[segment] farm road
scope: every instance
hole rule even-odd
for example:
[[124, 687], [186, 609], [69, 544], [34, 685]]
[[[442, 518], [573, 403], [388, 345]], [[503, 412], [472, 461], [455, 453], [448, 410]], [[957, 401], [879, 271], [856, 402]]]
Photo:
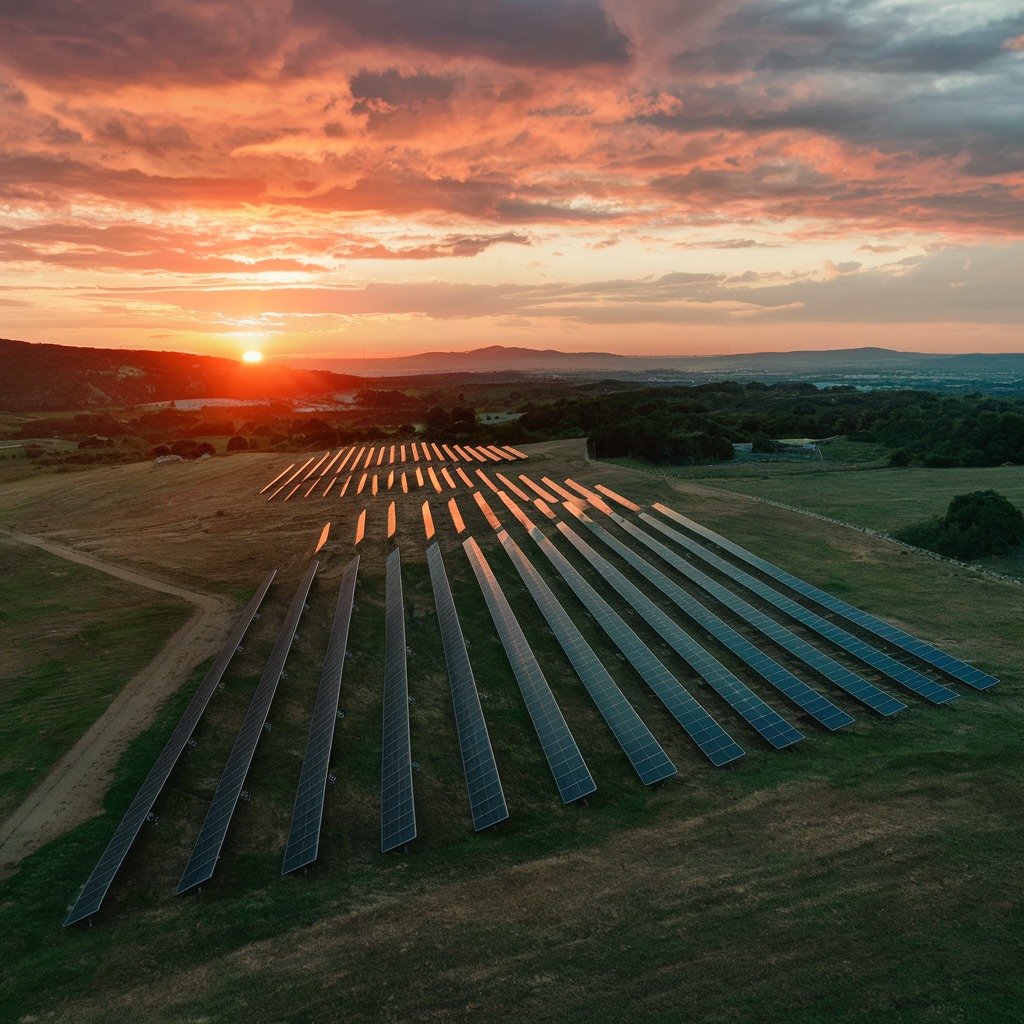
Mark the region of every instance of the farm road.
[[134, 584], [180, 598], [196, 606], [192, 617], [170, 639], [153, 660], [121, 690], [101, 716], [7, 819], [0, 824], [0, 879], [14, 874], [23, 858], [84, 821], [102, 812], [101, 802], [116, 763], [132, 739], [151, 723], [160, 705], [202, 661], [218, 652], [233, 624], [235, 607], [231, 598], [191, 591], [132, 571], [38, 537], [1, 529], [4, 536], [39, 548], [64, 559], [82, 564]]

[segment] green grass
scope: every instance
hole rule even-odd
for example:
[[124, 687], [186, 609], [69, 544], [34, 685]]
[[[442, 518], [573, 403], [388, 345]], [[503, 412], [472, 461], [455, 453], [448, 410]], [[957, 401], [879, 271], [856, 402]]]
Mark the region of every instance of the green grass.
[[[473, 506], [459, 503], [533, 645], [599, 787], [585, 805], [562, 806], [465, 556], [439, 506], [435, 519], [510, 808], [510, 820], [481, 834], [472, 833], [417, 510], [400, 511], [410, 682], [419, 838], [406, 854], [380, 855], [378, 808], [385, 549], [365, 543], [331, 769], [340, 777], [328, 793], [320, 858], [307, 874], [281, 878], [280, 859], [344, 555], [328, 553], [246, 783], [254, 799], [238, 807], [215, 877], [200, 895], [172, 895], [297, 577], [297, 569], [276, 586], [157, 806], [161, 823], [145, 828], [92, 927], [61, 931], [62, 917], [202, 675], [199, 670], [123, 757], [101, 816], [28, 858], [19, 874], [0, 885], [0, 1018], [63, 1021], [467, 1021], [846, 1022], [1019, 1021], [1024, 994], [1024, 888], [1018, 868], [1024, 836], [1022, 641], [1016, 590], [834, 526], [697, 485], [621, 473], [609, 485], [641, 500], [659, 499], [863, 607], [894, 618], [1002, 678], [1000, 686], [936, 709], [910, 698], [908, 711], [883, 721], [837, 696], [858, 722], [827, 735], [786, 707], [808, 738], [789, 752], [773, 753], [666, 654], [665, 658], [749, 751], [733, 770], [713, 770], [595, 630], [586, 635], [681, 771], [650, 789], [641, 786], [525, 592], [513, 568]], [[580, 623], [579, 609], [518, 526], [511, 533]], [[583, 483], [603, 478], [597, 467], [574, 475]]]
[[189, 604], [144, 589], [94, 570], [12, 541], [0, 540], [0, 573], [4, 596], [0, 611], [0, 648], [5, 652], [0, 671], [0, 817], [5, 817], [102, 713], [121, 689], [155, 656], [170, 636], [186, 622], [193, 610]]

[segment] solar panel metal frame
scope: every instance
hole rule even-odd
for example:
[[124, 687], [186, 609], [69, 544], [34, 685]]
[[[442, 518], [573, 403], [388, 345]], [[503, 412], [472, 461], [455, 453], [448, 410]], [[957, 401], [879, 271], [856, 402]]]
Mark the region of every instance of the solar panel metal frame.
[[640, 518], [703, 561], [722, 572], [735, 582], [756, 594], [778, 609], [893, 680], [935, 704], [941, 705], [959, 697], [957, 693], [924, 676], [873, 647], [741, 570], [719, 556], [645, 513], [641, 513]]
[[[853, 723], [855, 719], [761, 651], [692, 596], [674, 585], [648, 563], [612, 538], [596, 524], [580, 513], [580, 521], [589, 527], [593, 524], [595, 534], [670, 598], [685, 613], [761, 676], [824, 726], [832, 731]], [[613, 568], [567, 525], [561, 522], [556, 525], [562, 534], [610, 584], [615, 586], [605, 573], [604, 567]]]
[[595, 791], [597, 787], [531, 648], [509, 605], [491, 568], [473, 537], [467, 537], [463, 545], [508, 658], [556, 785], [564, 802], [570, 803]]
[[295, 631], [304, 609], [307, 595], [320, 562], [313, 560], [301, 581], [286, 615], [283, 625], [240, 728], [201, 829], [177, 889], [179, 894], [205, 882], [212, 876], [250, 765], [295, 636]]
[[506, 531], [501, 530], [498, 537], [538, 607], [589, 694], [642, 781], [647, 786], [677, 773], [676, 767], [627, 699], [531, 562]]
[[450, 684], [466, 784], [475, 830], [479, 831], [506, 819], [509, 815], [466, 645], [438, 544], [434, 542], [428, 546], [426, 552]]
[[574, 593], [704, 754], [718, 767], [744, 755], [743, 749], [695, 699], [637, 635], [574, 568], [537, 527], [533, 526], [528, 532]]
[[66, 927], [94, 914], [99, 910], [107, 892], [200, 719], [247, 630], [276, 574], [273, 569], [262, 582], [192, 698], [171, 735], [122, 819], [114, 834], [79, 894], [73, 907], [64, 923]]
[[997, 683], [998, 679], [867, 613], [797, 578], [712, 531], [660, 504], [654, 504], [658, 511], [770, 576], [781, 583], [845, 619], [876, 635], [976, 689], [983, 690]]
[[406, 643], [400, 553], [398, 546], [387, 557], [386, 582], [386, 623], [383, 714], [383, 741], [381, 787], [381, 851], [387, 852], [413, 840], [417, 834], [413, 788], [410, 733]]
[[[868, 707], [884, 715], [890, 715], [906, 709], [906, 705], [829, 657], [817, 648], [788, 630], [785, 626], [749, 605], [741, 598], [677, 555], [654, 538], [614, 512], [611, 517], [621, 528], [714, 598], [745, 620], [757, 630]], [[586, 526], [625, 558], [671, 599], [676, 601], [676, 585], [645, 560], [624, 545], [621, 552], [616, 541], [594, 522], [581, 516]]]
[[315, 702], [282, 865], [282, 874], [287, 874], [314, 861], [317, 857], [328, 772], [335, 727], [360, 558], [358, 554], [345, 566], [321, 677]]

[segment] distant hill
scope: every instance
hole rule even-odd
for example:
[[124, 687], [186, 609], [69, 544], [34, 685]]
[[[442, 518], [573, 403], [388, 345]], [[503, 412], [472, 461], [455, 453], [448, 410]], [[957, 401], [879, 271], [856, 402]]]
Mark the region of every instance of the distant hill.
[[826, 374], [838, 372], [900, 371], [985, 373], [1024, 370], [1024, 353], [947, 355], [896, 351], [876, 347], [823, 351], [762, 352], [711, 356], [627, 356], [601, 352], [564, 352], [513, 347], [491, 346], [463, 352], [429, 352], [408, 356], [362, 359], [296, 359], [295, 364], [310, 368], [388, 376], [419, 373], [516, 371], [521, 372], [645, 373], [659, 369], [708, 373], [761, 373]]
[[328, 370], [245, 364], [231, 359], [172, 352], [83, 348], [0, 339], [0, 409], [13, 412], [48, 411], [94, 407], [130, 405], [189, 398], [232, 398], [239, 399], [296, 398], [367, 386], [363, 377], [335, 373]]

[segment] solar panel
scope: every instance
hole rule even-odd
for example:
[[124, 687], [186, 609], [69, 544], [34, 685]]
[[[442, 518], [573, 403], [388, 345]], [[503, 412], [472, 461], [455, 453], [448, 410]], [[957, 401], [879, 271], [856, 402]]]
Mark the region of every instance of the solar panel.
[[484, 471], [478, 468], [474, 471], [490, 489], [492, 492], [497, 493], [498, 489], [497, 487], [484, 472]]
[[379, 450], [379, 454], [375, 465], [379, 467], [382, 463], [387, 450], [385, 446], [381, 446]]
[[438, 461], [443, 461], [444, 457], [441, 452], [438, 448], [437, 444], [432, 442], [430, 445], [434, 452], [437, 457]]
[[279, 480], [284, 476], [296, 465], [292, 463], [283, 471], [279, 474], [269, 483], [257, 493], [261, 494], [268, 490]]
[[475, 486], [470, 479], [460, 467], [456, 467], [456, 472], [469, 489]]
[[330, 469], [339, 458], [344, 450], [344, 448], [340, 448], [336, 455], [327, 463], [321, 471], [320, 476], [325, 476]]
[[598, 494], [582, 486], [570, 478], [565, 481], [579, 493], [584, 496], [588, 502], [601, 511], [607, 514], [611, 514], [611, 509]]
[[505, 531], [500, 530], [498, 537], [542, 614], [609, 727], [643, 782], [650, 784], [675, 774], [677, 769], [626, 698], [530, 561]]
[[361, 494], [365, 486], [368, 475], [365, 471], [361, 477], [358, 485], [356, 493], [357, 495]]
[[[754, 608], [636, 526], [613, 513], [612, 519], [626, 532], [774, 642], [788, 651], [864, 704], [883, 715], [889, 715], [905, 709], [906, 705], [836, 662], [819, 650], [793, 634], [782, 625]], [[577, 515], [587, 528], [617, 552], [677, 604], [678, 593], [686, 594], [648, 562], [623, 545], [587, 517]]]
[[519, 458], [524, 459], [529, 458], [526, 454], [511, 447], [511, 446], [506, 445], [503, 446], [504, 450], [510, 453]]
[[319, 563], [314, 560], [301, 581], [287, 613], [284, 623], [241, 726], [202, 827], [177, 889], [180, 894], [206, 881], [212, 876], [235, 808], [239, 799], [246, 776], [295, 635], [312, 581]]
[[314, 706], [282, 867], [282, 875], [313, 862], [317, 856], [325, 794], [349, 630], [360, 558], [357, 553], [344, 570], [320, 682]]
[[387, 483], [387, 489], [390, 490], [394, 484], [395, 478], [395, 474], [393, 470], [389, 472]]
[[421, 452], [425, 458], [426, 461], [432, 461], [432, 457], [429, 450], [428, 444], [425, 442], [421, 442]]
[[339, 498], [344, 496], [354, 476], [349, 475], [344, 484], [339, 494]]
[[355, 445], [348, 450], [345, 456], [335, 469], [335, 475], [339, 474], [344, 469], [350, 458], [356, 450]]
[[441, 447], [451, 461], [458, 461], [458, 458], [446, 444], [442, 444]]
[[707, 564], [714, 567], [786, 614], [890, 678], [935, 704], [946, 703], [959, 695], [897, 661], [746, 573], [706, 548], [644, 513], [639, 517]]
[[376, 450], [374, 446], [370, 446], [369, 450], [365, 460], [363, 464], [363, 469], [368, 469], [371, 464], [372, 458], [375, 450]]
[[[692, 619], [753, 669], [762, 677], [829, 730], [834, 730], [853, 723], [854, 719], [757, 648], [715, 615], [701, 603], [678, 587], [671, 595], [676, 604]], [[626, 579], [564, 523], [559, 523], [558, 528], [563, 535], [614, 588], [618, 589], [618, 581]]]
[[428, 502], [424, 501], [421, 509], [426, 537], [426, 541], [430, 541], [433, 537], [435, 532], [432, 516]]
[[466, 783], [475, 830], [480, 830], [507, 818], [508, 812], [464, 639], [438, 545], [435, 541], [427, 549], [427, 557], [450, 683]]
[[327, 487], [323, 493], [322, 497], [326, 497], [329, 492], [332, 488], [334, 484], [339, 478], [336, 476], [332, 476], [329, 482]]
[[406, 445], [402, 444], [400, 448], [400, 461], [405, 464], [406, 461]]
[[501, 529], [501, 525], [480, 491], [476, 491], [473, 496], [482, 512], [490, 525], [496, 530]]
[[411, 442], [411, 449], [413, 457], [414, 462], [419, 462], [419, 456], [416, 442]]
[[372, 496], [376, 496], [378, 492], [378, 475], [374, 474], [372, 478], [371, 486], [371, 490]]
[[390, 448], [389, 465], [394, 464], [395, 460], [396, 450], [396, 446], [392, 444]]
[[286, 496], [285, 501], [289, 500], [300, 488], [302, 485], [301, 481], [294, 486], [294, 487]]
[[481, 462], [487, 461], [496, 462], [503, 461], [482, 446], [477, 445], [471, 449], [479, 458]]
[[727, 551], [811, 600], [967, 684], [977, 689], [986, 689], [999, 681], [995, 678], [947, 654], [864, 611], [856, 608], [808, 584], [661, 504], [655, 504], [655, 509], [699, 535], [712, 541]]
[[318, 553], [328, 539], [330, 528], [330, 521], [324, 527], [321, 534], [316, 548], [314, 554]]
[[365, 509], [361, 512], [357, 522], [356, 533], [354, 543], [356, 546], [361, 542], [364, 536], [366, 513]]
[[464, 449], [458, 445], [453, 445], [454, 450], [459, 454], [464, 461], [471, 462], [476, 461], [473, 456]]
[[350, 468], [354, 474], [358, 470], [360, 461], [367, 450], [365, 446], [360, 449], [353, 462]]
[[420, 467], [417, 466], [415, 471], [417, 483], [419, 487], [424, 487], [424, 479]]
[[572, 502], [578, 504], [582, 503], [585, 504], [584, 500], [560, 487], [557, 483], [545, 475], [541, 481], [558, 495], [562, 497], [564, 501]]
[[381, 796], [381, 851], [387, 852], [413, 840], [417, 835], [415, 817], [410, 740], [406, 645], [400, 555], [397, 546], [388, 556], [386, 574], [386, 622], [383, 721], [383, 750]]
[[611, 607], [597, 593], [538, 529], [530, 523], [529, 532], [531, 537], [602, 628], [698, 746], [715, 765], [727, 763], [743, 755], [744, 751], [688, 692]]
[[117, 828], [114, 834], [86, 882], [64, 924], [66, 927], [97, 913], [114, 878], [199, 721], [259, 607], [276, 574], [275, 570], [268, 574], [243, 612], [237, 624], [204, 678]]
[[490, 613], [509, 660], [546, 758], [563, 801], [568, 804], [596, 790], [596, 786], [537, 661], [490, 567], [473, 538], [469, 537], [462, 543], [485, 598]]
[[504, 461], [516, 461], [515, 457], [510, 455], [495, 445], [489, 445], [486, 450], [493, 453]]
[[329, 449], [321, 458], [306, 474], [302, 479], [303, 482], [315, 473], [315, 472], [327, 458], [330, 454]]
[[539, 496], [546, 501], [553, 503], [557, 500], [555, 497], [543, 489], [524, 474], [520, 474], [519, 478]]
[[[743, 717], [770, 743], [777, 748], [788, 746], [802, 739], [802, 735], [733, 674], [716, 660], [617, 571], [592, 551], [594, 558], [605, 564], [598, 569], [613, 587], [641, 616], [654, 629]], [[511, 502], [506, 496], [506, 503], [515, 511]], [[523, 516], [524, 524], [530, 522]]]
[[625, 498], [609, 488], [601, 484], [597, 484], [595, 489], [624, 507], [632, 511], [637, 512], [643, 510], [640, 506]]
[[270, 495], [267, 500], [270, 501], [281, 491], [295, 480], [299, 475], [314, 459], [310, 458]]
[[445, 480], [449, 485], [452, 489], [456, 489], [456, 485], [453, 479], [446, 468], [442, 468], [441, 473]]
[[387, 530], [387, 535], [389, 539], [395, 535], [396, 525], [395, 503], [393, 500], [390, 504], [388, 511]]
[[496, 477], [511, 491], [524, 502], [528, 502], [532, 499], [527, 494], [512, 481], [502, 473], [496, 473]]
[[642, 512], [640, 518], [684, 548], [785, 613], [895, 681], [900, 683], [933, 703], [942, 704], [956, 698], [958, 694], [910, 669], [788, 598], [681, 534]]
[[544, 514], [549, 519], [555, 520], [556, 516], [554, 512], [550, 508], [543, 500], [538, 498], [533, 501], [534, 506]]
[[453, 498], [448, 501], [448, 506], [451, 517], [457, 533], [462, 533], [465, 529], [465, 525], [455, 499]]
[[428, 467], [428, 475], [437, 493], [442, 493], [442, 488], [438, 480], [433, 467]]
[[401, 480], [403, 493], [408, 493], [408, 483], [405, 471], [403, 471], [401, 475]]

